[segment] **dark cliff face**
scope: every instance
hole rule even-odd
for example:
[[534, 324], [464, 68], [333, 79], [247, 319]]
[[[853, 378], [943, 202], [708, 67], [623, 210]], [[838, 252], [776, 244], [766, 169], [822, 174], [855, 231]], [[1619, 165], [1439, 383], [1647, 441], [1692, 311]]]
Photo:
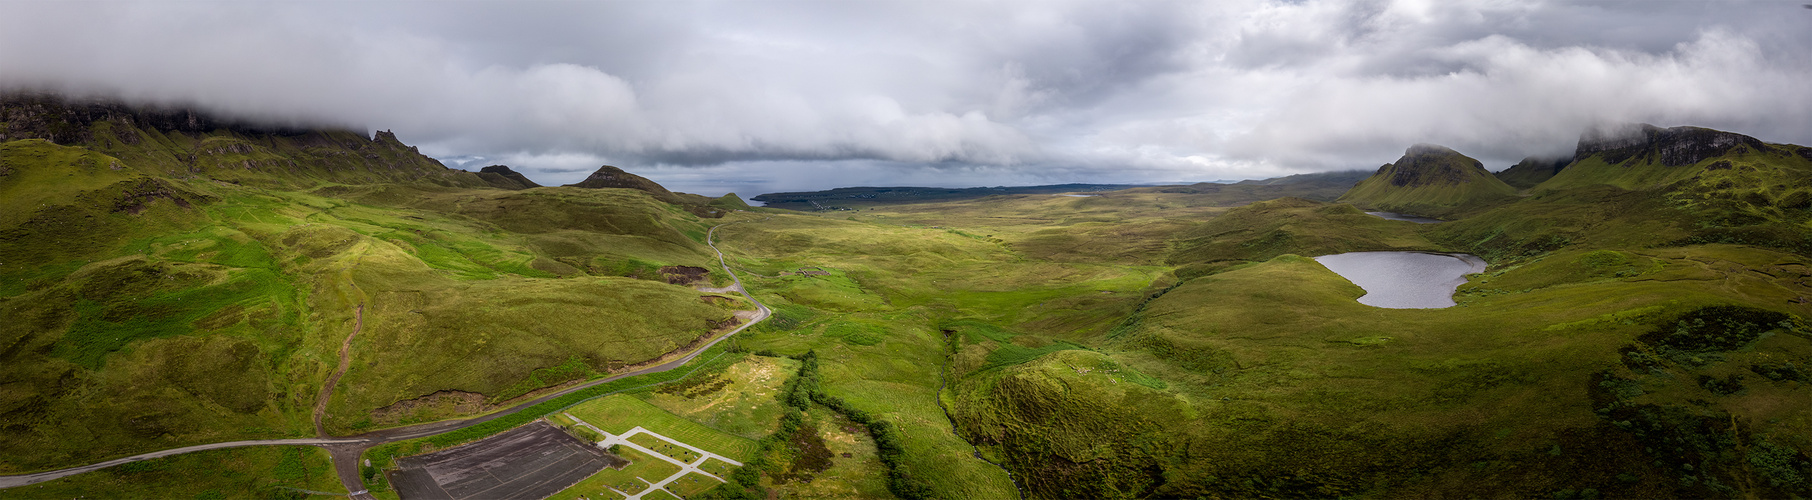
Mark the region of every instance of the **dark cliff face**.
[[[222, 130], [249, 136], [303, 136], [325, 129], [261, 124], [224, 118], [196, 110], [174, 107], [132, 105], [113, 100], [70, 98], [54, 94], [13, 91], [0, 93], [0, 141], [38, 138], [65, 145], [81, 144], [92, 140], [90, 125], [98, 122], [109, 121], [132, 127], [161, 132], [180, 132], [192, 135]], [[373, 142], [381, 142], [385, 131]]]
[[124, 165], [149, 174], [168, 176], [202, 176], [229, 183], [249, 183], [269, 187], [302, 188], [320, 183], [361, 184], [376, 182], [423, 183], [477, 188], [488, 183], [477, 174], [450, 169], [398, 140], [395, 134], [383, 130], [370, 137], [365, 131], [336, 127], [307, 128], [291, 124], [248, 121], [185, 108], [127, 103], [122, 100], [63, 96], [51, 93], [0, 90], [0, 142], [40, 139], [62, 146], [79, 147], [112, 156]]
[[1418, 144], [1409, 148], [1403, 157], [1393, 163], [1381, 167], [1378, 173], [1388, 175], [1388, 181], [1391, 185], [1401, 187], [1410, 186], [1445, 185], [1469, 183], [1480, 173], [1488, 174], [1483, 168], [1482, 163], [1443, 146], [1428, 144]]
[[1685, 127], [1661, 128], [1645, 124], [1637, 124], [1589, 131], [1581, 135], [1574, 158], [1584, 158], [1597, 153], [1607, 164], [1620, 164], [1647, 159], [1664, 166], [1679, 166], [1695, 164], [1708, 159], [1724, 155], [1739, 147], [1765, 149], [1766, 145], [1755, 138], [1739, 134], [1697, 127]]
[[1554, 176], [1574, 161], [1573, 157], [1553, 158], [1532, 157], [1526, 158], [1509, 168], [1493, 174], [1498, 178], [1506, 183], [1518, 188], [1530, 188]]

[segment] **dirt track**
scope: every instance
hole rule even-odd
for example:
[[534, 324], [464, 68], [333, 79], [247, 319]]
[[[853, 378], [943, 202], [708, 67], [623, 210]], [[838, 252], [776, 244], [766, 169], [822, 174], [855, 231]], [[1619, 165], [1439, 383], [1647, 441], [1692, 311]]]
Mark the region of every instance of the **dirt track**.
[[334, 388], [350, 366], [350, 348], [354, 339], [362, 329], [362, 315], [364, 304], [360, 303], [355, 311], [355, 328], [344, 340], [338, 354], [338, 365], [335, 371], [324, 384], [313, 408], [313, 421], [318, 437], [325, 438], [330, 436], [324, 431], [323, 420], [328, 402], [331, 397]]

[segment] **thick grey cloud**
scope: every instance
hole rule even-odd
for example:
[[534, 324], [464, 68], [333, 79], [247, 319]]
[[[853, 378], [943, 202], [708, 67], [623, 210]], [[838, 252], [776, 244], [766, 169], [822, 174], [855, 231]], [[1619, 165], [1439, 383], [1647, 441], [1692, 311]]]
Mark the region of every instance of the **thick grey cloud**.
[[1525, 155], [1567, 151], [1582, 128], [1617, 120], [1712, 126], [1780, 142], [1812, 143], [1812, 12], [1797, 2], [1293, 1], [1236, 0], [1223, 2], [992, 1], [588, 2], [9, 2], [0, 21], [0, 84], [43, 86], [167, 103], [189, 103], [245, 117], [395, 130], [402, 139], [458, 167], [507, 163], [548, 184], [573, 182], [605, 162], [707, 194], [820, 188], [852, 184], [985, 185], [1060, 182], [1143, 182], [1258, 177], [1319, 170], [1374, 167], [1419, 141], [1445, 144], [1500, 168]]

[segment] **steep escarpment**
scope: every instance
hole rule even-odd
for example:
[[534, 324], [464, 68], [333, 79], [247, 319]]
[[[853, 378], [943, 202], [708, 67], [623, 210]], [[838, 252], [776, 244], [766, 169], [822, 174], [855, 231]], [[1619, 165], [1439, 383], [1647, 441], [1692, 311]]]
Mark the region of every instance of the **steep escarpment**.
[[112, 156], [126, 168], [153, 175], [211, 179], [232, 183], [278, 188], [305, 188], [328, 184], [400, 183], [450, 187], [481, 187], [489, 184], [474, 173], [450, 169], [398, 140], [390, 131], [379, 131], [370, 136], [343, 128], [268, 124], [224, 117], [199, 110], [164, 106], [141, 106], [108, 99], [78, 99], [58, 95], [15, 91], [0, 93], [0, 141], [39, 139], [60, 145], [79, 147]]
[[1745, 135], [1697, 127], [1661, 128], [1645, 124], [1591, 130], [1581, 135], [1575, 154], [1575, 163], [1536, 187], [1545, 190], [1600, 185], [1607, 185], [1630, 190], [1678, 189], [1677, 182], [1721, 176], [1718, 171], [1752, 171], [1799, 176], [1812, 164], [1807, 148], [1791, 145], [1773, 145]]
[[1514, 187], [1521, 189], [1531, 188], [1553, 177], [1573, 161], [1573, 157], [1554, 158], [1531, 156], [1504, 170], [1494, 173], [1497, 178]]
[[1582, 134], [1573, 162], [1529, 190], [1530, 197], [1437, 229], [1435, 238], [1474, 248], [1480, 254], [1533, 255], [1570, 246], [1597, 244], [1664, 246], [1703, 243], [1739, 243], [1777, 248], [1812, 256], [1812, 232], [1804, 225], [1812, 216], [1812, 162], [1806, 147], [1768, 143], [1739, 134], [1694, 127], [1661, 128], [1638, 124], [1608, 131], [1596, 130]]
[[1494, 176], [1478, 161], [1445, 147], [1427, 144], [1418, 144], [1408, 149], [1403, 157], [1392, 163], [1381, 166], [1373, 175], [1360, 182], [1339, 198], [1339, 202], [1350, 203], [1365, 208], [1439, 217], [1449, 217], [1472, 212], [1503, 202], [1515, 194], [1515, 189]]
[[1696, 164], [1710, 158], [1725, 155], [1740, 147], [1762, 149], [1768, 146], [1761, 141], [1742, 134], [1689, 126], [1662, 128], [1647, 124], [1633, 124], [1594, 129], [1582, 134], [1575, 152], [1575, 158], [1598, 156], [1607, 164], [1633, 165], [1637, 162], [1651, 163], [1673, 167]]

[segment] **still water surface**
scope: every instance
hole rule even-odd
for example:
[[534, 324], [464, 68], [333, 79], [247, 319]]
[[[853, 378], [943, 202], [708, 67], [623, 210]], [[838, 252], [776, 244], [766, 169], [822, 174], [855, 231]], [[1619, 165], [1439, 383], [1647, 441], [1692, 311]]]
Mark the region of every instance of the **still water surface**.
[[1465, 275], [1484, 271], [1487, 265], [1481, 258], [1467, 254], [1447, 254], [1416, 252], [1354, 252], [1316, 257], [1317, 262], [1359, 286], [1367, 292], [1358, 302], [1380, 308], [1443, 308], [1455, 306], [1452, 296], [1457, 286], [1466, 282]]

